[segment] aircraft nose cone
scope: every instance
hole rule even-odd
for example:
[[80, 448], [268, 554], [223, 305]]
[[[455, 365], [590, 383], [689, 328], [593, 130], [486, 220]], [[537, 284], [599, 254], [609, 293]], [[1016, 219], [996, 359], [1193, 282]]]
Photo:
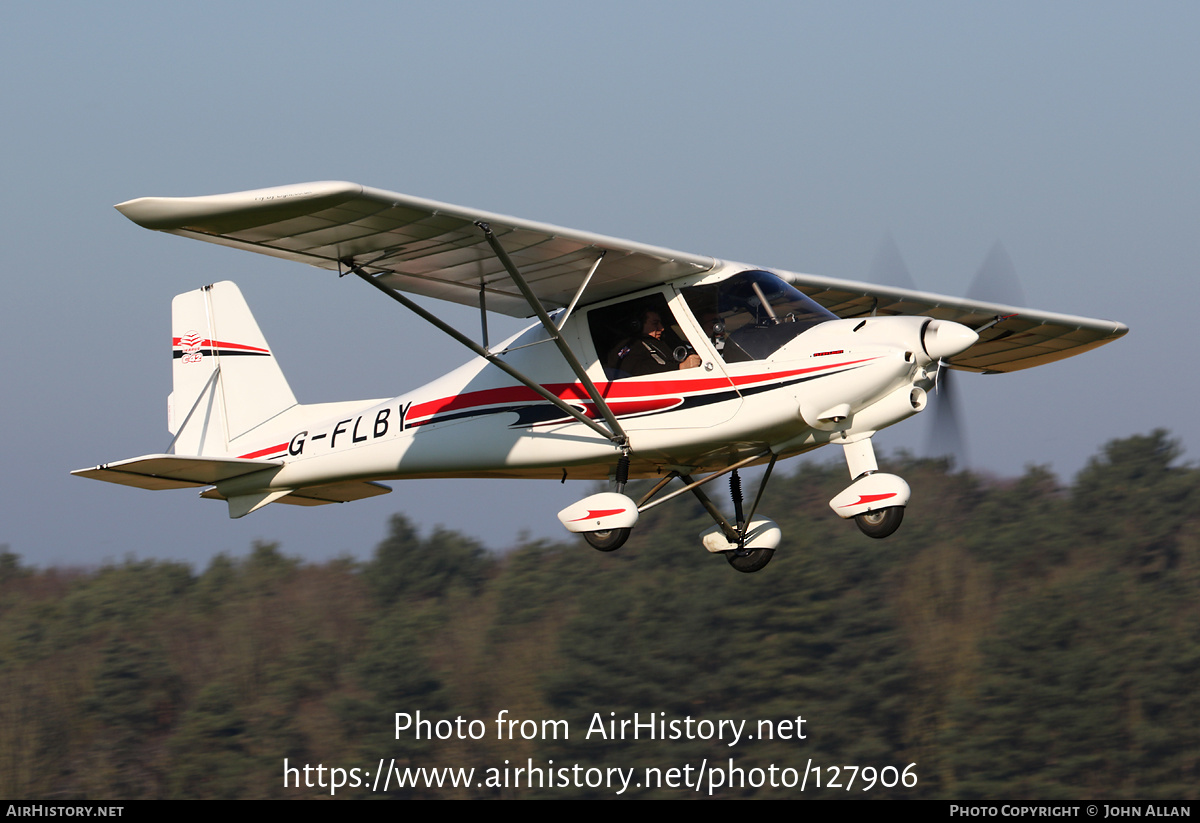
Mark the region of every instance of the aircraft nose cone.
[[922, 342], [927, 353], [934, 361], [951, 357], [964, 351], [978, 340], [978, 334], [964, 325], [952, 321], [935, 319], [925, 329]]

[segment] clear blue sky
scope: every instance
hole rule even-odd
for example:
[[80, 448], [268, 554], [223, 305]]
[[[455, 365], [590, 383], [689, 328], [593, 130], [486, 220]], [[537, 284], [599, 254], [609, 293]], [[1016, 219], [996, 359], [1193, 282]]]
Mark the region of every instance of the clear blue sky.
[[[5, 164], [1, 196], [4, 263], [0, 541], [33, 563], [94, 564], [129, 553], [204, 563], [217, 551], [244, 553], [254, 538], [280, 540], [285, 551], [316, 559], [369, 552], [397, 510], [427, 529], [443, 523], [503, 549], [525, 528], [537, 535], [559, 535], [555, 512], [587, 488], [528, 482], [402, 482], [385, 498], [314, 509], [272, 506], [239, 521], [188, 491], [151, 493], [69, 477], [68, 470], [164, 449], [171, 296], [222, 278], [239, 282], [303, 403], [398, 394], [465, 360], [464, 355], [362, 284], [303, 267], [141, 230], [110, 207], [136, 196], [205, 194], [320, 179], [339, 179], [744, 262], [863, 280], [883, 236], [892, 234], [919, 288], [960, 295], [998, 239], [1011, 255], [1031, 307], [1125, 321], [1132, 333], [1110, 347], [1027, 373], [961, 379], [973, 466], [1003, 476], [1046, 463], [1066, 481], [1109, 439], [1166, 426], [1193, 455], [1199, 443], [1195, 305], [1200, 297], [1200, 59], [1195, 48], [1200, 6], [1193, 3], [342, 3], [15, 3], [5, 4], [0, 37]], [[926, 423], [920, 417], [879, 435], [881, 450], [924, 445]], [[474, 315], [450, 310], [473, 330]]]

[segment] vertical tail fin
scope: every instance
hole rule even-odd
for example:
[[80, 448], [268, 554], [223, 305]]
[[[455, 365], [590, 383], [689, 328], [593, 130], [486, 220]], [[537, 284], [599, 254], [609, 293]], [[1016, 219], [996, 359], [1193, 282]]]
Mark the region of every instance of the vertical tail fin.
[[168, 402], [168, 428], [175, 437], [169, 450], [176, 454], [215, 456], [229, 455], [231, 441], [296, 405], [295, 398], [236, 284], [225, 281], [176, 296], [172, 304], [173, 386]]

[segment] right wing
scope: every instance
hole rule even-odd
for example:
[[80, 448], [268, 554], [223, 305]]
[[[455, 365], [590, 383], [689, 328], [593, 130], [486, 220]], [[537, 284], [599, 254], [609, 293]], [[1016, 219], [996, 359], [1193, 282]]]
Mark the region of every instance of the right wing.
[[980, 339], [966, 351], [952, 358], [949, 368], [985, 373], [1011, 372], [1063, 359], [1116, 340], [1128, 332], [1128, 327], [1121, 323], [977, 301], [969, 299], [804, 274], [777, 272], [811, 298], [842, 318], [878, 315], [915, 315], [955, 321], [978, 331]]

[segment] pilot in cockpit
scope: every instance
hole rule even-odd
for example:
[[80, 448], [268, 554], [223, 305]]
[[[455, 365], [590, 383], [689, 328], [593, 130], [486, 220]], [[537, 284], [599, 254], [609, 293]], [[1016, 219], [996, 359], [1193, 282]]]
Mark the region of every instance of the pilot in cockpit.
[[[681, 346], [672, 351], [663, 341], [666, 328], [657, 309], [647, 308], [642, 310], [638, 317], [639, 334], [618, 344], [606, 359], [606, 367], [610, 372], [624, 376], [637, 376], [698, 367], [701, 363], [700, 355], [688, 353], [686, 348]], [[681, 359], [676, 357], [677, 353], [683, 355]]]

